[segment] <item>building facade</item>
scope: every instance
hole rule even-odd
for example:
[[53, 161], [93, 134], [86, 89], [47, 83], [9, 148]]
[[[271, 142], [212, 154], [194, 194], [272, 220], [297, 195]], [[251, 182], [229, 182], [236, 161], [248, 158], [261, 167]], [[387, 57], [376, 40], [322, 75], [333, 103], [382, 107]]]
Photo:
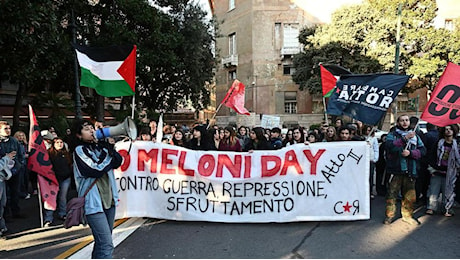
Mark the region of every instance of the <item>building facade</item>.
[[[298, 40], [299, 31], [304, 27], [322, 23], [315, 16], [295, 4], [296, 1], [286, 0], [223, 0], [217, 1], [209, 0], [211, 10], [219, 22], [219, 29], [220, 35], [217, 39], [216, 49], [221, 63], [217, 68], [216, 77], [216, 103], [219, 104], [224, 98], [234, 79], [238, 79], [246, 86], [245, 97], [245, 107], [251, 112], [251, 116], [239, 116], [232, 109], [222, 106], [217, 114], [215, 124], [222, 126], [230, 124], [243, 125], [260, 125], [262, 115], [268, 115], [280, 117], [281, 124], [288, 128], [297, 125], [308, 127], [313, 124], [317, 124], [324, 120], [324, 107], [322, 97], [318, 95], [311, 95], [306, 91], [300, 91], [298, 85], [293, 82], [291, 75], [294, 71], [292, 64], [292, 56], [302, 50]], [[413, 114], [419, 116], [429, 98], [429, 92], [425, 89], [420, 89], [413, 93], [399, 95], [396, 104], [397, 113]], [[459, 14], [447, 13], [450, 0], [437, 0], [440, 9], [438, 18], [442, 21], [441, 27], [448, 28]], [[387, 113], [383, 128], [388, 130], [393, 119], [392, 113]]]
[[[236, 0], [224, 0], [213, 4], [213, 11], [218, 20], [223, 22], [219, 24], [220, 37], [217, 38], [217, 48], [221, 62], [216, 73], [216, 100], [218, 104], [223, 100], [234, 79], [238, 79], [246, 86], [245, 99], [245, 106], [251, 113], [255, 125], [259, 124], [261, 115], [275, 115], [283, 117], [282, 121], [288, 127], [299, 124], [306, 125], [307, 118], [298, 115], [312, 114], [317, 109], [311, 101], [313, 99], [307, 91], [300, 91], [298, 87], [292, 80], [291, 74], [295, 71], [292, 65], [292, 55], [299, 53], [301, 48], [298, 38], [299, 32], [303, 27], [312, 26], [320, 22], [319, 20], [288, 0], [270, 0], [258, 1]], [[238, 124], [238, 117], [232, 110], [222, 106], [217, 115], [217, 125]]]

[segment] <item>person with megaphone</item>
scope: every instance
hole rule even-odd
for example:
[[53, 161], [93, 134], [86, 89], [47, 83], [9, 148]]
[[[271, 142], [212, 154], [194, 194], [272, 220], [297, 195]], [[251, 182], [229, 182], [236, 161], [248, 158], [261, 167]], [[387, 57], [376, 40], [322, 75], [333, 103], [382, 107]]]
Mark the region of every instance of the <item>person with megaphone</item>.
[[[110, 136], [110, 130], [117, 130], [112, 127], [100, 129], [96, 131], [94, 127], [90, 122], [83, 120], [76, 120], [73, 125], [73, 130], [75, 141], [75, 148], [73, 149], [74, 165], [74, 177], [79, 197], [83, 197], [86, 191], [88, 191], [85, 197], [85, 208], [84, 206], [86, 220], [90, 227], [94, 238], [94, 247], [92, 253], [92, 258], [112, 258], [114, 247], [113, 245], [112, 234], [115, 217], [115, 210], [118, 203], [118, 193], [114, 174], [113, 170], [119, 167], [122, 162], [122, 156], [114, 149], [114, 145], [101, 140]], [[103, 132], [103, 138], [97, 135], [99, 131]]]

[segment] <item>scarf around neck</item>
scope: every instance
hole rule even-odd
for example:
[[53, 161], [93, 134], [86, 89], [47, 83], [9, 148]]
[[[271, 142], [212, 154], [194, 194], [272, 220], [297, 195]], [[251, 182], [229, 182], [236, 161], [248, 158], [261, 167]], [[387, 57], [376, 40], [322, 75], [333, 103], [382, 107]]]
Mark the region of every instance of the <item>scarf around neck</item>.
[[[415, 131], [409, 129], [408, 130], [404, 130], [397, 128], [396, 127], [396, 132], [400, 135], [404, 137], [408, 134]], [[417, 135], [414, 136], [408, 140], [408, 143], [415, 145], [417, 145]]]

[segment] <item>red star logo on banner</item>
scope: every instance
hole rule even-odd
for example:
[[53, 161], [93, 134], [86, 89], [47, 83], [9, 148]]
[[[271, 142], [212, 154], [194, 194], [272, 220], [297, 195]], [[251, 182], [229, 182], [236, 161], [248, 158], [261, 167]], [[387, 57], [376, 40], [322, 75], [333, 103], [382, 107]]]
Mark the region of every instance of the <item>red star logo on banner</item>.
[[344, 210], [344, 212], [350, 212], [350, 208], [353, 207], [349, 204], [348, 200], [346, 204], [346, 205], [343, 206]]

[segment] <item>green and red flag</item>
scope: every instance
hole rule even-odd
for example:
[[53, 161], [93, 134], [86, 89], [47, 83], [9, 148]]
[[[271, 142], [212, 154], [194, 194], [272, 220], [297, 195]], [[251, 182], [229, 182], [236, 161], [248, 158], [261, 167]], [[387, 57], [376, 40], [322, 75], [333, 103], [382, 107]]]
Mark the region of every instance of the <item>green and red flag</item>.
[[336, 88], [336, 83], [340, 75], [352, 74], [351, 72], [344, 68], [338, 65], [330, 64], [324, 65], [320, 64], [321, 79], [322, 85], [322, 91], [323, 97], [327, 98], [331, 96]]
[[94, 88], [99, 95], [106, 97], [133, 96], [135, 92], [136, 60], [136, 45], [124, 45], [104, 47], [91, 47], [74, 45], [78, 61], [81, 68], [81, 76], [80, 85], [87, 87]]

